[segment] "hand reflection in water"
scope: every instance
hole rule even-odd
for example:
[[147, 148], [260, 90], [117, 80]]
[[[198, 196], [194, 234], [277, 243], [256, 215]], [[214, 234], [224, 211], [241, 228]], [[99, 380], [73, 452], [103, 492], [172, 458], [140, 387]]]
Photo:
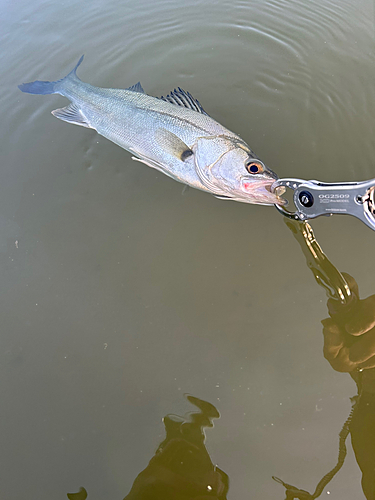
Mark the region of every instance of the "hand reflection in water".
[[346, 273], [342, 273], [354, 295], [357, 299], [356, 304], [351, 308], [350, 315], [344, 314], [340, 315], [340, 306], [337, 305], [337, 301], [330, 299], [327, 304], [331, 317], [322, 321], [323, 326], [324, 344], [324, 353], [325, 357], [336, 371], [343, 372], [353, 372], [354, 370], [375, 368], [375, 294], [363, 300], [359, 300], [358, 286], [353, 277]]
[[334, 369], [341, 372], [349, 372], [357, 384], [359, 397], [353, 415], [350, 427], [352, 443], [358, 464], [362, 472], [362, 488], [367, 499], [375, 500], [375, 294], [363, 300], [359, 300], [358, 284], [349, 274], [344, 274], [346, 281], [357, 298], [356, 303], [350, 311], [350, 315], [340, 314], [340, 309], [336, 306], [337, 302], [329, 300], [327, 304], [331, 317], [322, 321], [324, 338], [324, 355]]
[[275, 477], [273, 478], [286, 488], [286, 500], [313, 500], [319, 497], [327, 485], [340, 470], [344, 462], [347, 452], [345, 441], [350, 433], [357, 462], [362, 472], [362, 489], [367, 499], [375, 500], [375, 294], [363, 300], [359, 299], [358, 285], [350, 275], [339, 272], [325, 254], [319, 244], [310, 225], [290, 219], [285, 219], [286, 224], [299, 244], [306, 259], [306, 264], [312, 272], [317, 283], [323, 287], [330, 298], [327, 303], [329, 313], [331, 317], [322, 321], [324, 338], [324, 356], [336, 371], [350, 373], [357, 385], [358, 395], [352, 399], [353, 407], [339, 434], [339, 453], [336, 465], [320, 480], [312, 494]]

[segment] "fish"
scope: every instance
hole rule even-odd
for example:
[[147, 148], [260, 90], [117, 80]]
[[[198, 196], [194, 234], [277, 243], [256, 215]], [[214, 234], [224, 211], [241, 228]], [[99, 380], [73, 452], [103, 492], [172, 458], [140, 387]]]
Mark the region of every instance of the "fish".
[[143, 163], [182, 183], [212, 194], [217, 198], [255, 204], [270, 205], [283, 205], [285, 202], [272, 187], [278, 176], [259, 159], [243, 139], [223, 126], [207, 114], [198, 100], [179, 87], [165, 96], [155, 97], [146, 94], [140, 82], [125, 89], [100, 88], [81, 81], [77, 75], [77, 70], [83, 59], [82, 55], [73, 70], [65, 77], [56, 81], [36, 81], [19, 85], [19, 89], [23, 92], [33, 94], [59, 94], [69, 99], [71, 103], [62, 108], [53, 110], [51, 114], [63, 121], [92, 129], [98, 133], [131, 153], [133, 159]]

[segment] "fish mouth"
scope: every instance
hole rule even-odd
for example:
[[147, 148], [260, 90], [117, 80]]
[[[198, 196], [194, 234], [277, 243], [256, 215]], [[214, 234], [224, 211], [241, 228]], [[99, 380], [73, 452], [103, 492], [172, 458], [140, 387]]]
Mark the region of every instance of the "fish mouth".
[[258, 178], [256, 181], [247, 179], [242, 180], [241, 186], [243, 193], [247, 195], [246, 197], [249, 197], [249, 202], [267, 205], [284, 205], [288, 202], [280, 196], [282, 194], [278, 188], [272, 188], [275, 182], [274, 178], [259, 180]]

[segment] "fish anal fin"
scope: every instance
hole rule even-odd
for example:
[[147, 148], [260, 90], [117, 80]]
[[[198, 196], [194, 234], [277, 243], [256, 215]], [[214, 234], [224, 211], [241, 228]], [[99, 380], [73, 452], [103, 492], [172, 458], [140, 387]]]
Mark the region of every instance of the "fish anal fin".
[[193, 151], [186, 144], [186, 143], [173, 133], [164, 128], [158, 128], [155, 134], [156, 139], [159, 145], [166, 151], [180, 160], [184, 161], [192, 155], [193, 155]]
[[189, 92], [185, 91], [179, 87], [175, 89], [166, 96], [161, 96], [160, 99], [173, 104], [184, 107], [205, 115], [209, 116], [205, 111], [199, 101], [192, 96]]
[[69, 104], [68, 106], [51, 111], [53, 115], [61, 120], [88, 128], [92, 128], [85, 117], [80, 109], [74, 104]]
[[126, 90], [142, 93], [146, 93], [145, 92], [140, 82], [137, 82], [137, 83], [127, 88]]

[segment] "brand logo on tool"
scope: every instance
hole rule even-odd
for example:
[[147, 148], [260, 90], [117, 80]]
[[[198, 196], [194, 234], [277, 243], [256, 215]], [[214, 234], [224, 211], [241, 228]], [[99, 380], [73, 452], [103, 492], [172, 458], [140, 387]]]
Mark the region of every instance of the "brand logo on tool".
[[322, 199], [347, 199], [351, 196], [348, 194], [319, 194], [319, 198]]

